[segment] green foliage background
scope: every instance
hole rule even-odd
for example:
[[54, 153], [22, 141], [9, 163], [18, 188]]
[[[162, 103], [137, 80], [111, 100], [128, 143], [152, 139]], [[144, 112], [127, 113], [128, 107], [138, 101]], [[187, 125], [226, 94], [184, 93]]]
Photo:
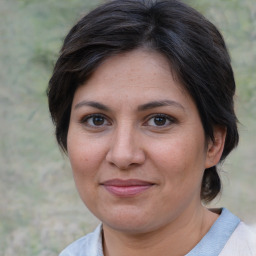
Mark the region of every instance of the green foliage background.
[[[46, 86], [63, 39], [74, 22], [85, 13], [102, 1], [78, 0], [0, 0], [0, 113], [1, 117], [0, 140], [0, 240], [0, 255], [7, 256], [19, 255], [34, 256], [53, 256], [58, 254], [62, 248], [75, 239], [90, 231], [98, 222], [81, 203], [74, 186], [70, 169], [68, 162], [60, 153], [54, 139], [52, 125], [49, 117], [45, 92]], [[240, 146], [231, 156], [223, 167], [222, 176], [224, 188], [222, 197], [213, 203], [212, 207], [225, 206], [249, 223], [256, 223], [255, 173], [256, 159], [255, 133], [256, 129], [256, 43], [256, 0], [186, 0], [194, 7], [203, 13], [220, 28], [225, 38], [230, 50], [237, 83], [237, 111], [241, 123], [240, 127], [241, 139]]]

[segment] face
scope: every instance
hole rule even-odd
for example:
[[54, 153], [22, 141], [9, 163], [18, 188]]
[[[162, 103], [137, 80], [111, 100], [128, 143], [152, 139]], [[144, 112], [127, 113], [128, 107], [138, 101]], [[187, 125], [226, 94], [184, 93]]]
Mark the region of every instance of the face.
[[209, 167], [209, 162], [204, 132], [197, 109], [192, 99], [182, 88], [178, 81], [173, 78], [169, 63], [163, 56], [158, 53], [144, 50], [137, 50], [112, 57], [102, 63], [87, 82], [76, 90], [74, 97], [72, 107], [67, 141], [68, 153], [72, 168], [76, 186], [83, 201], [96, 217], [109, 227], [124, 232], [145, 232], [155, 230], [174, 222], [192, 211], [195, 207], [201, 207], [200, 194], [202, 176], [205, 168]]

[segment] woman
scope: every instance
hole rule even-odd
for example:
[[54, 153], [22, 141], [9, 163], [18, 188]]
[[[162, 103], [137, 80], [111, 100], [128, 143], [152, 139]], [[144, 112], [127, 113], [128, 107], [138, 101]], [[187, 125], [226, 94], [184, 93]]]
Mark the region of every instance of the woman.
[[233, 99], [235, 91], [235, 83], [229, 56], [221, 34], [213, 25], [194, 9], [176, 0], [159, 1], [127, 0], [115, 0], [102, 5], [85, 16], [71, 29], [65, 40], [48, 87], [49, 108], [56, 127], [56, 135], [58, 143], [67, 154], [70, 160], [76, 185], [82, 200], [89, 209], [103, 223], [94, 232], [73, 243], [62, 252], [60, 256], [75, 255], [91, 256], [160, 255], [255, 255], [254, 239], [248, 228], [235, 216], [226, 209], [208, 210], [205, 205], [217, 196], [221, 188], [217, 167], [238, 143], [237, 119], [234, 112]]

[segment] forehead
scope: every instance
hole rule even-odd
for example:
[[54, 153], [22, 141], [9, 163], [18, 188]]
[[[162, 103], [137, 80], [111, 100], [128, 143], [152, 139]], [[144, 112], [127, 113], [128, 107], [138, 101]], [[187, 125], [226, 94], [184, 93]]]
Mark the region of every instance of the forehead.
[[83, 93], [83, 97], [103, 97], [111, 93], [117, 97], [125, 96], [135, 97], [133, 98], [144, 96], [142, 97], [150, 96], [161, 97], [168, 92], [168, 94], [172, 93], [177, 95], [180, 94], [184, 96], [188, 96], [171, 67], [169, 60], [164, 56], [158, 52], [142, 49], [138, 49], [132, 51], [116, 55], [108, 58], [97, 68], [91, 76], [84, 84], [80, 86], [75, 94], [76, 97]]

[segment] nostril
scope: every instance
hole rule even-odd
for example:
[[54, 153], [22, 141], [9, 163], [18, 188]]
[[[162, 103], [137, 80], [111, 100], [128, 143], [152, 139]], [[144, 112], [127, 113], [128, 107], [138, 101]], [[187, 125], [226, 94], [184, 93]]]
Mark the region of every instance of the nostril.
[[145, 160], [145, 156], [142, 145], [141, 136], [136, 136], [136, 130], [134, 130], [133, 126], [128, 124], [127, 122], [122, 122], [123, 125], [119, 124], [116, 128], [111, 139], [106, 157], [107, 162], [111, 164], [116, 166], [120, 170], [125, 170], [129, 168], [133, 167], [137, 165], [141, 165]]
[[126, 170], [132, 167], [143, 164], [145, 160], [145, 155], [142, 149], [134, 149], [129, 152], [121, 151], [117, 151], [111, 150], [107, 153], [106, 158], [107, 162], [115, 166], [120, 170]]

